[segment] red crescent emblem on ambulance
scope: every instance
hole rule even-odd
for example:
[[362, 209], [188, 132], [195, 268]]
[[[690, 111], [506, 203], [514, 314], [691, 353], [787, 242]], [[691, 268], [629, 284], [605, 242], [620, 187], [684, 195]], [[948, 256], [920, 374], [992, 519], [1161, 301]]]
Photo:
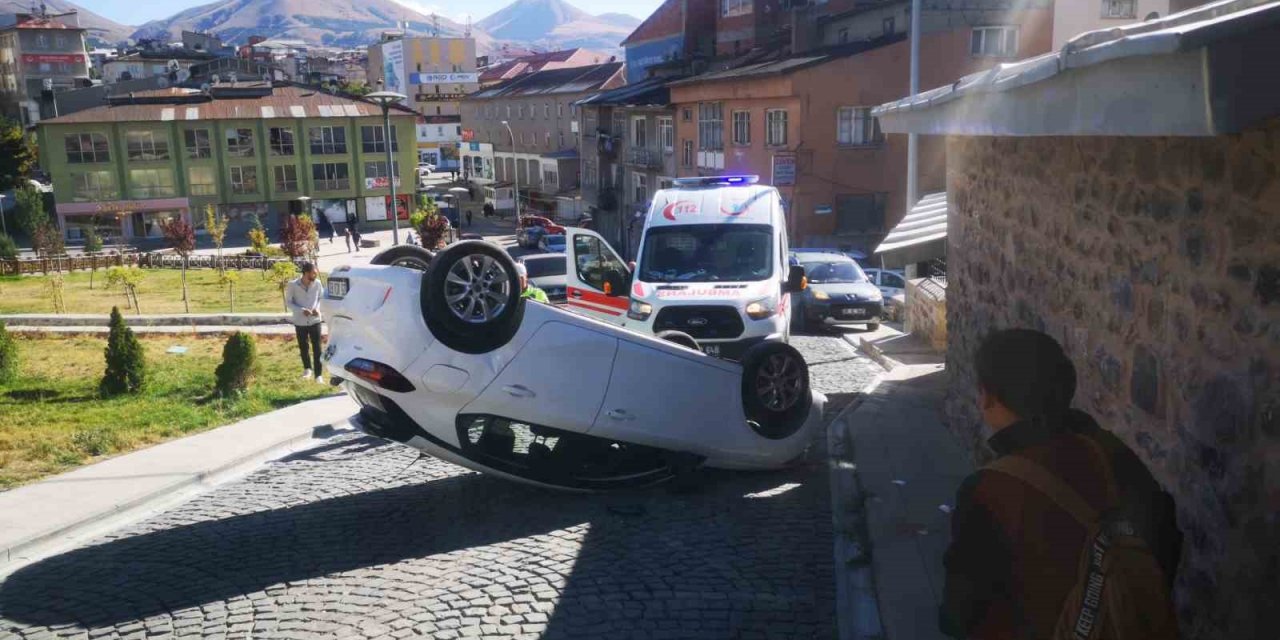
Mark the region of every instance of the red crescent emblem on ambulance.
[[662, 210], [662, 214], [666, 219], [676, 221], [676, 214], [690, 214], [697, 213], [697, 207], [696, 203], [688, 201], [677, 201], [669, 204]]
[[639, 298], [643, 298], [645, 295], [644, 287], [640, 282], [636, 282], [633, 286], [633, 295]]

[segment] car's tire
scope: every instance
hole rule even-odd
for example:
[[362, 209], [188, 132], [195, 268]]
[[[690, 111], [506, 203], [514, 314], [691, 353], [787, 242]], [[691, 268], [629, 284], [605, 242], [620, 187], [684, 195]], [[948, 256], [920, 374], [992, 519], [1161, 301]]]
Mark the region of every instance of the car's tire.
[[688, 348], [695, 351], [701, 351], [696, 341], [693, 337], [686, 333], [674, 330], [666, 330], [655, 334], [657, 338], [675, 344]]
[[426, 324], [436, 338], [452, 350], [472, 354], [487, 353], [506, 344], [519, 328], [525, 308], [514, 261], [504, 249], [486, 241], [469, 240], [454, 243], [436, 255], [424, 276], [421, 294], [421, 307]]
[[378, 265], [400, 266], [426, 272], [434, 257], [435, 254], [425, 248], [414, 245], [397, 245], [379, 253], [371, 260], [371, 264]]
[[782, 439], [791, 436], [803, 426], [812, 407], [809, 372], [802, 355], [792, 346], [779, 342], [763, 342], [748, 349], [741, 360], [743, 371], [741, 387], [744, 411], [750, 425], [759, 435], [771, 439]]
[[877, 331], [880, 327], [880, 323], [869, 323], [865, 325], [868, 332], [872, 332]]

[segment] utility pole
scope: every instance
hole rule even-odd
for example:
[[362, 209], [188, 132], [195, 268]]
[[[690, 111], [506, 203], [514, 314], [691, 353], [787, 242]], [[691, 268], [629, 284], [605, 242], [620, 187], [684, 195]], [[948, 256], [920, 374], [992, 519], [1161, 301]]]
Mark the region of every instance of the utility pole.
[[[914, 99], [919, 92], [919, 69], [921, 22], [921, 0], [912, 0], [910, 31], [910, 95]], [[916, 205], [918, 194], [918, 133], [908, 133], [908, 159], [906, 205], [906, 212]]]

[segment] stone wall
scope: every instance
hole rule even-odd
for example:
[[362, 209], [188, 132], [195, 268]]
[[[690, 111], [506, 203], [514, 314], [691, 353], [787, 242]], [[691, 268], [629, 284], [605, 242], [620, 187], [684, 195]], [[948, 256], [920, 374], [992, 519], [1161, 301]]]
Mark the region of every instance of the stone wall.
[[1186, 544], [1177, 584], [1178, 611], [1186, 638], [1273, 638], [1280, 622], [1280, 490], [1280, 120], [1255, 130], [1216, 138], [958, 138], [948, 140], [949, 185], [952, 201], [949, 244], [948, 363], [954, 382], [947, 405], [952, 427], [980, 463], [989, 457], [976, 408], [972, 356], [981, 337], [993, 328], [1028, 327], [1043, 329], [1064, 343], [1081, 376], [1075, 405], [1090, 412], [1140, 454], [1162, 484], [1176, 496]]
[[929, 278], [908, 280], [905, 295], [905, 326], [906, 332], [920, 337], [936, 351], [943, 352], [947, 347], [946, 281]]

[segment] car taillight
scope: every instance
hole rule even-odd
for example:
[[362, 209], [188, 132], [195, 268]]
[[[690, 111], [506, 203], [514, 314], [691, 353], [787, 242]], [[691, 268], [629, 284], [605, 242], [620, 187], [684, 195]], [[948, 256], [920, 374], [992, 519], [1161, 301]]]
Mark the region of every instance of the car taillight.
[[403, 393], [413, 392], [415, 388], [409, 380], [389, 366], [381, 363], [361, 358], [356, 358], [347, 363], [344, 369], [358, 378], [365, 380], [388, 390]]

